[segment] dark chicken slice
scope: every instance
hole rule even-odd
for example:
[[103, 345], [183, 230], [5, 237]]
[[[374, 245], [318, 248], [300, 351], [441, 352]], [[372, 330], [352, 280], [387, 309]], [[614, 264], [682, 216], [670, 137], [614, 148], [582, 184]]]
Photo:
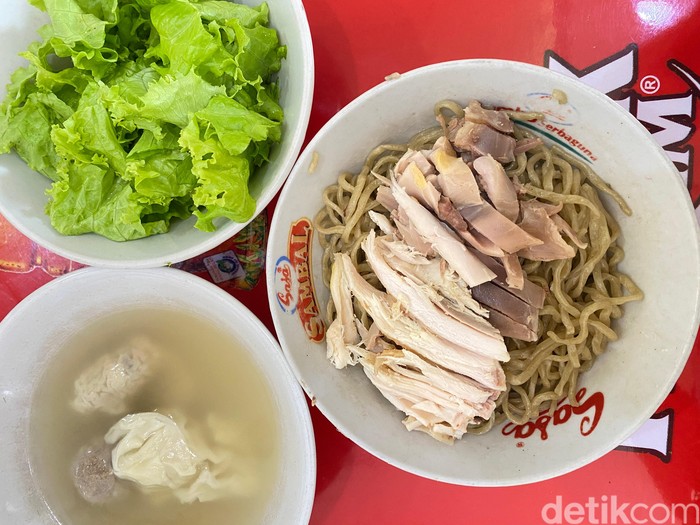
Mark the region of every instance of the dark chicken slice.
[[543, 307], [545, 299], [546, 291], [540, 286], [525, 278], [522, 289], [518, 289], [510, 287], [507, 282], [508, 276], [506, 270], [502, 264], [497, 260], [479, 253], [475, 250], [471, 251], [492, 271], [497, 275], [491, 282], [499, 286], [505, 290], [538, 309]]
[[483, 305], [492, 311], [495, 310], [516, 322], [525, 326], [533, 332], [537, 332], [539, 322], [538, 309], [508, 292], [495, 284], [489, 283], [485, 283], [471, 289], [472, 294], [475, 299]]
[[515, 321], [495, 310], [490, 310], [489, 318], [491, 323], [498, 328], [501, 334], [505, 337], [530, 342], [535, 342], [538, 338], [537, 333], [532, 331], [526, 326]]

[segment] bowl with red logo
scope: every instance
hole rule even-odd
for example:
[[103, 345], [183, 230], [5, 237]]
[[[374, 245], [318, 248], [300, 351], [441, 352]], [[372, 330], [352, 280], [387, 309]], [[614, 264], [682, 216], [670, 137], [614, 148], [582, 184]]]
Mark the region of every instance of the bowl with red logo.
[[[18, 230], [45, 249], [79, 263], [101, 267], [156, 267], [187, 260], [214, 248], [235, 235], [263, 211], [282, 186], [303, 144], [312, 104], [314, 80], [313, 49], [307, 17], [301, 1], [253, 0], [200, 6], [198, 2], [112, 2], [105, 10], [91, 2], [79, 4], [77, 13], [69, 13], [57, 3], [8, 0], [2, 3], [5, 16], [0, 21], [0, 115], [0, 212]], [[64, 51], [28, 50], [32, 42], [46, 37], [50, 15], [63, 34], [79, 34], [86, 23], [95, 30], [89, 43], [54, 37], [53, 44]], [[181, 64], [159, 69], [160, 60], [134, 57], [157, 52], [160, 38], [169, 41]], [[88, 117], [90, 89], [100, 89], [100, 119]], [[81, 78], [75, 93], [67, 95], [53, 75]], [[126, 128], [120, 125], [130, 119], [118, 114], [117, 105], [130, 111], [151, 112]], [[123, 40], [109, 35], [134, 31], [133, 50], [111, 49]], [[41, 73], [54, 80], [36, 83], [28, 57], [43, 64]], [[136, 70], [145, 90], [127, 102]], [[104, 160], [107, 143], [121, 160], [112, 166]], [[55, 102], [62, 112], [56, 113], [38, 101], [43, 96]], [[96, 54], [100, 67], [89, 61], [80, 63], [80, 53]], [[234, 26], [247, 43], [242, 49], [234, 42]], [[65, 147], [62, 151], [52, 134], [64, 133]], [[182, 134], [189, 124], [192, 141], [187, 148]], [[32, 84], [32, 96], [19, 88], [21, 82]], [[219, 138], [230, 132], [245, 142]], [[246, 127], [245, 119], [251, 119], [242, 135], [230, 125]], [[119, 64], [104, 64], [103, 53]], [[221, 116], [216, 133], [211, 120]], [[218, 29], [225, 26], [227, 35], [223, 41]], [[83, 46], [98, 46], [90, 51], [81, 51]]]
[[[397, 467], [423, 477], [455, 484], [477, 486], [519, 485], [555, 477], [587, 465], [624, 443], [641, 442], [640, 428], [646, 426], [682, 372], [697, 334], [700, 296], [700, 253], [697, 217], [677, 169], [646, 129], [617, 103], [583, 83], [537, 66], [508, 61], [483, 59], [438, 63], [388, 78], [344, 107], [319, 131], [300, 156], [280, 196], [272, 222], [267, 255], [267, 281], [270, 307], [280, 343], [305, 391], [317, 408], [347, 437], [373, 455]], [[406, 430], [419, 425], [395, 405], [416, 407], [404, 397], [390, 401], [367, 379], [374, 369], [350, 362], [338, 370], [328, 359], [328, 341], [331, 322], [327, 315], [330, 292], [323, 279], [323, 250], [315, 217], [328, 201], [322, 190], [336, 183], [341, 173], [358, 173], [370, 151], [378, 145], [403, 143], [420, 130], [436, 125], [433, 104], [447, 98], [464, 107], [474, 99], [487, 108], [505, 108], [541, 114], [537, 120], [525, 119], [518, 124], [549, 146], [558, 145], [613, 186], [633, 210], [628, 217], [607, 196], [601, 199], [620, 227], [619, 243], [625, 254], [619, 268], [637, 283], [645, 298], [624, 305], [624, 314], [610, 325], [617, 335], [588, 371], [581, 373], [572, 392], [526, 421], [503, 420], [481, 435], [466, 433], [449, 445], [423, 432]], [[393, 322], [405, 314], [429, 331], [399, 297], [394, 303]], [[408, 371], [425, 373], [426, 364]], [[446, 387], [442, 392], [448, 397], [457, 394]], [[367, 347], [358, 354], [367, 362]], [[360, 346], [370, 340], [362, 334]], [[419, 345], [409, 348], [420, 354]]]

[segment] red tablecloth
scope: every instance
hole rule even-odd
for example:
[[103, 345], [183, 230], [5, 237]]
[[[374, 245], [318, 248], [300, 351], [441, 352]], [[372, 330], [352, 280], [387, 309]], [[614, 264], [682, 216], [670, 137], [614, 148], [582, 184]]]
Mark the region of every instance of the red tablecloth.
[[[695, 133], [700, 78], [700, 0], [631, 0], [626, 2], [545, 0], [480, 2], [451, 0], [427, 2], [390, 0], [374, 1], [304, 0], [315, 46], [316, 88], [308, 139], [344, 105], [389, 74], [444, 60], [486, 57], [512, 59], [543, 65], [583, 80], [611, 96], [643, 122], [669, 154], [686, 182], [696, 207], [700, 205], [700, 169], [694, 166], [700, 136]], [[512, 488], [473, 488], [452, 486], [422, 479], [382, 463], [344, 438], [315, 408], [311, 408], [318, 453], [318, 482], [312, 525], [375, 524], [434, 524], [647, 523], [700, 523], [700, 339], [678, 383], [656, 414], [626, 445], [576, 472], [545, 482]], [[49, 280], [78, 266], [39, 248], [0, 219], [0, 319], [25, 296]], [[214, 281], [223, 277], [210, 274], [203, 258], [231, 250], [244, 259], [250, 243], [262, 243], [250, 229], [211, 253], [183, 264], [182, 268]], [[242, 289], [243, 282], [229, 280], [219, 283], [254, 311], [272, 329], [263, 278], [250, 290]]]

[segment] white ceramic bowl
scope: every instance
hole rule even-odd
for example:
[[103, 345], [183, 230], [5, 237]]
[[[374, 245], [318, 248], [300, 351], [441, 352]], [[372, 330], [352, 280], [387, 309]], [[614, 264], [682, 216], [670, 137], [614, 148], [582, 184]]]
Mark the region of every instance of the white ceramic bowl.
[[[174, 223], [168, 233], [123, 243], [115, 242], [94, 234], [75, 236], [61, 236], [51, 226], [49, 218], [44, 211], [48, 199], [44, 193], [50, 184], [49, 180], [29, 168], [15, 153], [0, 156], [0, 212], [21, 232], [39, 244], [69, 259], [93, 266], [131, 268], [157, 267], [191, 258], [217, 246], [240, 231], [246, 225], [221, 219], [214, 223], [219, 227], [212, 234], [194, 229], [195, 218]], [[279, 79], [281, 94], [280, 103], [285, 113], [282, 142], [273, 149], [270, 161], [251, 178], [251, 193], [257, 203], [255, 215], [259, 214], [277, 193], [288, 175], [301, 149], [308, 124], [313, 96], [314, 76], [314, 63], [311, 36], [302, 0], [268, 0], [270, 11], [270, 25], [278, 31], [281, 43], [288, 46], [287, 58], [283, 61]], [[29, 43], [37, 39], [36, 29], [48, 22], [48, 17], [30, 5], [27, 0], [2, 0], [3, 15], [0, 20], [0, 100], [4, 99], [11, 72], [27, 62], [17, 55], [26, 49]], [[240, 0], [241, 4], [258, 5], [261, 0]]]
[[46, 363], [51, 360], [53, 353], [44, 349], [60, 347], [56, 343], [70, 336], [91, 320], [130, 307], [165, 307], [195, 314], [217, 325], [238, 342], [268, 383], [284, 437], [281, 441], [279, 476], [275, 483], [264, 523], [271, 525], [303, 525], [308, 523], [313, 502], [316, 470], [314, 437], [306, 401], [275, 339], [259, 320], [238, 301], [211, 283], [180, 270], [161, 268], [136, 270], [83, 269], [66, 275], [44, 286], [21, 302], [0, 324], [0, 390], [3, 400], [0, 404], [0, 470], [0, 524], [50, 525], [55, 523], [30, 476], [27, 449], [31, 399]]
[[[308, 395], [339, 430], [364, 449], [395, 466], [432, 479], [467, 485], [515, 485], [553, 477], [583, 466], [616, 447], [653, 414], [673, 386], [687, 359], [697, 332], [700, 289], [700, 254], [696, 216], [678, 173], [648, 132], [615, 102], [583, 84], [537, 66], [494, 60], [467, 60], [432, 65], [401, 75], [366, 92], [334, 116], [308, 145], [295, 166], [280, 197], [271, 228], [267, 258], [269, 298], [276, 330], [283, 348]], [[620, 268], [634, 278], [647, 295], [643, 301], [625, 305], [625, 315], [617, 325], [620, 338], [579, 382], [586, 390], [582, 409], [574, 411], [565, 403], [552, 420], [543, 419], [526, 427], [501, 426], [482, 436], [468, 436], [448, 447], [421, 433], [407, 432], [401, 423], [403, 415], [385, 400], [357, 367], [336, 371], [326, 359], [325, 343], [312, 341], [300, 320], [300, 315], [312, 336], [321, 326], [308, 299], [314, 283], [318, 310], [323, 313], [329, 295], [320, 275], [321, 249], [315, 235], [307, 258], [302, 242], [306, 228], [301, 218], [313, 218], [322, 204], [321, 189], [335, 182], [339, 172], [359, 170], [368, 151], [380, 143], [405, 141], [418, 130], [434, 125], [433, 103], [445, 97], [466, 103], [473, 98], [488, 104], [547, 112], [548, 141], [561, 141], [560, 132], [579, 141], [592, 153], [594, 169], [624, 195], [635, 214], [628, 219], [613, 206], [607, 206], [620, 221], [626, 258]], [[551, 93], [557, 87], [569, 97], [566, 105], [553, 104]], [[315, 152], [318, 156], [315, 171], [308, 173]], [[310, 273], [303, 267], [304, 260], [310, 264]]]

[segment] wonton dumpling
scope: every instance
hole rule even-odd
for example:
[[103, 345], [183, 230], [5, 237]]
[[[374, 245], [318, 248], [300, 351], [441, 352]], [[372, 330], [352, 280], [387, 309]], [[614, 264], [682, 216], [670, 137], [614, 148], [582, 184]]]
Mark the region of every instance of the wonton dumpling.
[[153, 365], [155, 358], [155, 349], [150, 340], [144, 337], [136, 337], [126, 347], [102, 357], [83, 372], [75, 382], [74, 387], [75, 395], [72, 405], [78, 412], [85, 413], [100, 411], [113, 415], [122, 414], [127, 411], [126, 401], [140, 389], [153, 372]]
[[162, 414], [154, 412], [127, 415], [114, 425], [105, 436], [105, 442], [115, 446], [112, 452], [112, 465], [114, 473], [118, 478], [132, 481], [145, 488], [170, 488], [179, 500], [187, 503], [195, 501], [210, 501], [230, 494], [233, 487], [229, 479], [218, 479], [212, 469], [214, 456], [218, 462], [230, 463], [230, 458], [215, 455], [205, 447], [197, 447], [174, 420]]

